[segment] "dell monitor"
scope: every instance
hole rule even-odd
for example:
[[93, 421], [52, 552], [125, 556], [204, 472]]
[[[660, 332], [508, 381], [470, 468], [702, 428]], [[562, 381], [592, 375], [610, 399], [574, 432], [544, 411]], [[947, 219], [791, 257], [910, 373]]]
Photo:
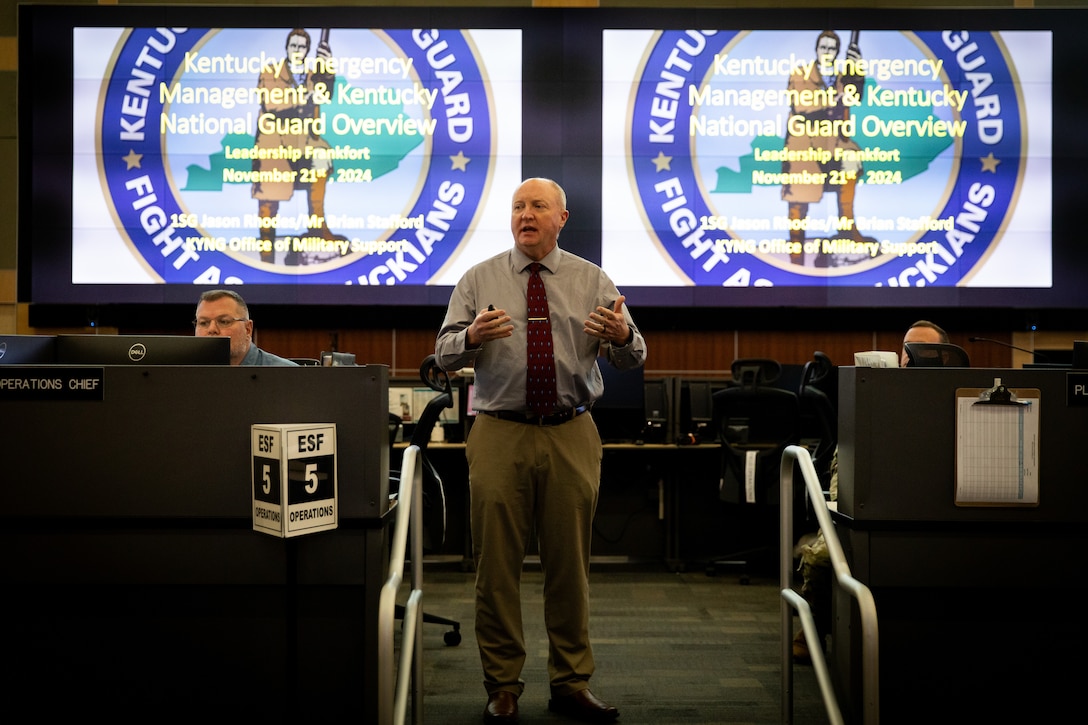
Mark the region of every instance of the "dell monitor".
[[0, 335], [0, 365], [29, 365], [54, 363], [56, 359], [56, 336], [50, 335]]
[[225, 336], [215, 337], [196, 337], [164, 335], [58, 335], [56, 339], [56, 362], [64, 364], [119, 365], [230, 365], [230, 338]]

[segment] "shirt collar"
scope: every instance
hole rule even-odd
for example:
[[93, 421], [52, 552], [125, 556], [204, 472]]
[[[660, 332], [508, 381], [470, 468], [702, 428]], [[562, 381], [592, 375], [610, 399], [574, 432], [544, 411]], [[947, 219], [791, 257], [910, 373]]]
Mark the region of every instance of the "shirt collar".
[[[560, 260], [563, 254], [561, 248], [557, 245], [551, 252], [539, 261], [543, 268], [554, 274], [559, 266]], [[515, 247], [512, 250], [514, 268], [518, 273], [526, 271], [531, 264], [535, 261], [526, 255]]]

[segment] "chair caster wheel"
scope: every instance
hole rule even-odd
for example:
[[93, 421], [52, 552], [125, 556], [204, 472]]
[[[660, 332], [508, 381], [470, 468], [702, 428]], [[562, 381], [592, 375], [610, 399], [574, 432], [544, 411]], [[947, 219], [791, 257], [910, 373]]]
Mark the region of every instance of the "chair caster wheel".
[[444, 633], [443, 637], [444, 643], [448, 646], [457, 646], [461, 643], [462, 637], [459, 630], [452, 630]]

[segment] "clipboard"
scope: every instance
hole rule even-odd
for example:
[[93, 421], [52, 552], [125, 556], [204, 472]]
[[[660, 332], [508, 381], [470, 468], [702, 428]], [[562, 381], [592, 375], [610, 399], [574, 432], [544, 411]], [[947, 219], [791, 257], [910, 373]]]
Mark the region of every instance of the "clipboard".
[[1012, 389], [1004, 386], [997, 377], [991, 388], [961, 388], [956, 390], [956, 408], [955, 505], [960, 506], [1039, 506], [1039, 427], [1041, 398], [1039, 389]]

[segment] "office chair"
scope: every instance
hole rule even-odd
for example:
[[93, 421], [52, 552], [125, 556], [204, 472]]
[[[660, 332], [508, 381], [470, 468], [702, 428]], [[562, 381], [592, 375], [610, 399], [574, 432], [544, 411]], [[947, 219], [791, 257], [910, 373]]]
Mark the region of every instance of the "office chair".
[[908, 356], [908, 366], [919, 367], [970, 367], [968, 352], [956, 345], [948, 343], [934, 343], [908, 342], [903, 344]]
[[809, 450], [815, 468], [826, 491], [830, 476], [830, 464], [837, 442], [837, 369], [825, 353], [816, 350], [812, 359], [804, 364], [798, 390], [800, 417], [799, 439], [802, 446]]
[[[452, 388], [448, 375], [438, 367], [434, 355], [430, 355], [421, 363], [420, 376], [424, 383], [440, 393], [429, 401], [418, 419], [409, 443], [418, 447], [420, 452], [416, 462], [422, 469], [422, 508], [423, 548], [432, 551], [441, 547], [445, 540], [446, 520], [446, 505], [442, 480], [426, 453], [432, 430], [440, 418], [443, 410], [453, 406]], [[446, 645], [455, 646], [461, 643], [460, 622], [424, 612], [422, 618], [424, 623], [440, 624], [452, 628], [442, 636]], [[390, 412], [389, 417], [391, 451], [397, 430], [402, 423], [399, 417]], [[390, 471], [391, 487], [399, 487], [400, 471]], [[395, 608], [395, 617], [403, 619], [404, 607], [398, 604]], [[413, 566], [422, 566], [423, 562], [412, 562]]]
[[747, 585], [749, 560], [756, 554], [772, 554], [778, 537], [777, 510], [780, 489], [779, 472], [782, 453], [785, 447], [799, 442], [800, 410], [797, 393], [772, 386], [781, 372], [781, 365], [773, 359], [738, 359], [732, 363], [733, 385], [713, 393], [713, 421], [719, 432], [721, 452], [720, 499], [725, 503], [738, 505], [737, 512], [745, 523], [751, 546], [714, 559], [707, 565], [707, 574], [714, 574], [719, 566], [739, 566], [742, 570], [740, 582]]
[[[388, 417], [389, 439], [389, 445], [390, 461], [394, 460], [395, 456], [395, 446], [396, 440], [402, 428], [403, 422], [400, 416], [390, 412]], [[398, 479], [399, 481], [399, 472]]]

